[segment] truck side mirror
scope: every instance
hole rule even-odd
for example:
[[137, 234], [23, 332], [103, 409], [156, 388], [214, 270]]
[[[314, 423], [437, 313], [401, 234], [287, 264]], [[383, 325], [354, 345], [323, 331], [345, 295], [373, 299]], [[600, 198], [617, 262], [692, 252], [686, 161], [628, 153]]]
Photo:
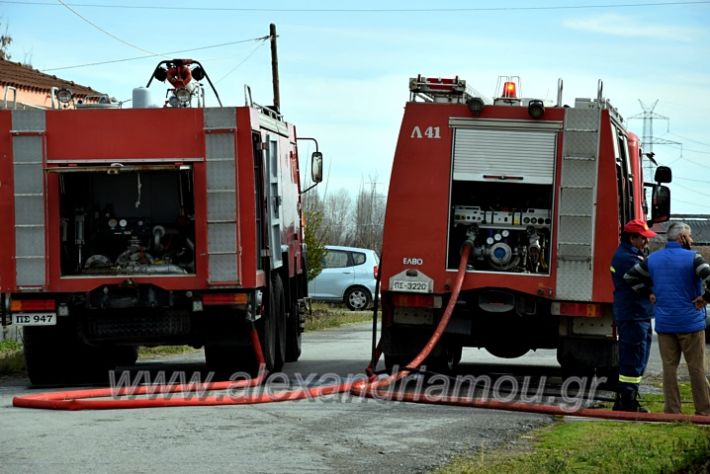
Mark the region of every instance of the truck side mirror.
[[323, 164], [323, 157], [321, 152], [314, 152], [311, 157], [311, 175], [313, 182], [318, 183], [322, 182]]
[[654, 178], [657, 183], [670, 183], [672, 180], [672, 172], [670, 167], [664, 166], [658, 166], [656, 169]]
[[670, 190], [668, 187], [661, 185], [657, 185], [653, 187], [652, 198], [652, 206], [651, 219], [652, 223], [658, 223], [668, 221], [670, 217]]

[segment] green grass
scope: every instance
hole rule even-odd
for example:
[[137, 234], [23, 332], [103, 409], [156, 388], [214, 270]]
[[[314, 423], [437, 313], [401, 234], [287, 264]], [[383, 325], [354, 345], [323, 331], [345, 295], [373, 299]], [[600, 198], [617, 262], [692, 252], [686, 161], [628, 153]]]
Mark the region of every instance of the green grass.
[[151, 346], [153, 347], [143, 346], [139, 347], [138, 356], [139, 360], [163, 356], [176, 355], [196, 351], [193, 347], [186, 345], [165, 345], [161, 346]]
[[[664, 397], [662, 392], [658, 393], [644, 394], [639, 398], [642, 405], [654, 413], [663, 413], [664, 405]], [[691, 388], [689, 383], [679, 382], [679, 386], [681, 401], [681, 412], [684, 414], [691, 415], [695, 414], [694, 403], [693, 405]], [[659, 389], [663, 387], [660, 383], [656, 385]]]
[[7, 375], [20, 374], [24, 372], [25, 368], [24, 353], [23, 355], [22, 344], [16, 341], [8, 340], [0, 341], [0, 375]]
[[17, 352], [22, 350], [22, 344], [16, 341], [12, 340], [2, 340], [0, 343], [0, 355], [7, 353]]
[[710, 456], [710, 429], [688, 424], [647, 424], [639, 423], [574, 421], [576, 422], [559, 422], [526, 435], [529, 447], [515, 451], [509, 446], [491, 451], [482, 451], [478, 455], [459, 457], [446, 466], [437, 470], [436, 474], [465, 473], [564, 473], [672, 473], [681, 471], [695, 473], [705, 472], [710, 466], [707, 461]]
[[305, 327], [305, 331], [316, 331], [331, 328], [339, 327], [345, 325], [372, 321], [372, 310], [354, 312], [349, 310], [341, 305], [339, 306], [332, 306], [322, 303], [312, 303], [312, 312], [306, 314]]
[[[652, 384], [659, 389], [659, 393], [647, 393], [640, 395], [639, 400], [642, 406], [648, 409], [653, 413], [663, 413], [664, 409], [664, 396], [661, 390], [663, 385], [660, 382]], [[681, 399], [681, 412], [687, 415], [691, 415], [695, 414], [694, 405], [692, 399], [692, 394], [690, 384], [687, 382], [679, 382], [679, 387]], [[613, 402], [606, 402], [599, 405], [601, 407], [611, 409]]]

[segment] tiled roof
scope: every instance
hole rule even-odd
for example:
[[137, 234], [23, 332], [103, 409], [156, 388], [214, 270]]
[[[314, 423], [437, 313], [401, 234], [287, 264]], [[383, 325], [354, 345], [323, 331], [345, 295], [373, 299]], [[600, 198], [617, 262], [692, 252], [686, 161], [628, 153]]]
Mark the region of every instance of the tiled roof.
[[0, 59], [0, 85], [7, 86], [12, 86], [20, 89], [49, 92], [52, 87], [69, 88], [73, 94], [80, 96], [93, 95], [101, 95], [103, 94], [89, 87], [83, 86], [70, 81], [65, 80], [52, 75], [48, 75], [30, 67], [11, 61]]
[[688, 224], [692, 230], [692, 235], [695, 245], [710, 245], [710, 215], [688, 214], [676, 214], [671, 216], [670, 220], [664, 223], [654, 225], [653, 230], [664, 234], [672, 222], [682, 222]]

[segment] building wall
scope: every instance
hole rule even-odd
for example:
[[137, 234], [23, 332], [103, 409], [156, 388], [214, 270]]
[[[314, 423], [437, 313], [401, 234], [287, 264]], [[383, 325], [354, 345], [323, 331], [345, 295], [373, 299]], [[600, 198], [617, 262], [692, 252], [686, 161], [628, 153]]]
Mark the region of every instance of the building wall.
[[[51, 100], [48, 92], [44, 91], [30, 90], [19, 88], [17, 88], [17, 97], [16, 102], [44, 108], [51, 108]], [[7, 96], [8, 105], [10, 108], [13, 100], [13, 91], [8, 91]], [[5, 99], [5, 86], [0, 85], [0, 99]]]
[[[49, 91], [36, 90], [21, 88], [17, 88], [17, 96], [16, 103], [21, 104], [48, 109], [52, 109], [52, 103]], [[10, 90], [7, 95], [8, 107], [12, 108], [13, 97], [14, 93]], [[0, 101], [3, 101], [5, 97], [5, 86], [0, 85]], [[66, 108], [75, 108], [70, 103]], [[0, 108], [2, 108], [5, 102], [0, 102]], [[97, 102], [95, 100], [88, 101], [91, 103]], [[55, 105], [59, 105], [58, 104], [55, 100]]]

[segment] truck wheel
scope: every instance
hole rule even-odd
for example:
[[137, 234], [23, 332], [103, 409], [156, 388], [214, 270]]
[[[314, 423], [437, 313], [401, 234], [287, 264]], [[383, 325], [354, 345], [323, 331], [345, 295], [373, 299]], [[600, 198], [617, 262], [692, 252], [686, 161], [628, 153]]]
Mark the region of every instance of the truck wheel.
[[273, 371], [279, 371], [282, 369], [287, 357], [286, 352], [286, 347], [287, 343], [286, 338], [288, 328], [287, 325], [287, 319], [284, 290], [283, 284], [280, 275], [276, 274], [272, 280], [272, 286], [271, 291], [273, 294], [273, 299], [269, 301], [274, 303], [270, 310], [270, 316], [273, 322], [275, 334], [274, 362]]
[[299, 359], [302, 352], [302, 334], [300, 328], [300, 322], [301, 314], [299, 310], [299, 303], [295, 302], [290, 305], [290, 313], [288, 314], [286, 326], [287, 327], [286, 336], [286, 362], [294, 362]]
[[[273, 291], [269, 291], [268, 301], [268, 305], [264, 314], [256, 323], [256, 328], [259, 333], [259, 342], [261, 342], [261, 349], [264, 355], [264, 361], [267, 372], [274, 372], [276, 363], [276, 331], [278, 330], [273, 311], [274, 303], [274, 295]], [[253, 360], [253, 366], [257, 366], [256, 357], [253, 350], [250, 346], [248, 350]]]
[[111, 348], [110, 351], [109, 362], [110, 360], [111, 365], [118, 366], [128, 366], [133, 365], [136, 363], [138, 356], [138, 346], [117, 346]]
[[346, 306], [352, 311], [358, 311], [367, 309], [372, 299], [370, 293], [366, 288], [360, 287], [354, 287], [347, 290], [344, 299]]
[[[206, 344], [204, 349], [205, 355], [205, 360], [208, 368], [216, 373], [219, 379], [226, 379], [238, 372], [243, 372], [253, 377], [257, 375], [260, 368], [253, 348], [250, 344], [246, 346], [234, 344], [222, 344]], [[263, 337], [263, 330], [258, 326], [260, 341], [264, 355], [267, 372], [273, 370], [273, 354], [268, 349], [269, 342]]]
[[618, 345], [616, 341], [612, 341], [565, 337], [560, 339], [557, 351], [557, 359], [562, 368], [563, 379], [572, 376], [583, 377], [602, 376], [607, 377], [607, 384], [614, 384], [618, 377]]
[[56, 326], [46, 327], [23, 327], [24, 351], [27, 371], [30, 381], [34, 385], [62, 385], [82, 383], [104, 383], [107, 379], [107, 372], [115, 366], [116, 362], [112, 354], [103, 349], [87, 345], [79, 337], [75, 320], [62, 320]]
[[399, 371], [403, 370], [407, 363], [408, 363], [416, 356], [414, 355], [408, 357], [400, 355], [390, 355], [384, 354], [385, 368], [390, 375], [394, 372], [395, 365]]
[[[250, 331], [252, 323], [234, 323], [228, 314], [215, 313], [208, 324], [209, 332], [213, 335], [208, 337], [204, 350], [206, 363], [210, 370], [215, 371], [220, 378], [230, 377], [234, 372], [245, 372], [253, 376], [258, 373], [259, 365], [251, 341]], [[275, 366], [276, 348], [276, 330], [272, 308], [274, 307], [272, 291], [267, 291], [264, 296], [265, 300], [262, 317], [253, 323], [257, 331], [267, 371], [273, 371]]]
[[36, 385], [51, 385], [64, 383], [69, 379], [70, 359], [66, 356], [72, 348], [68, 346], [69, 342], [64, 340], [63, 333], [58, 325], [51, 327], [23, 327], [23, 333], [25, 362], [27, 371], [31, 384]]
[[529, 352], [530, 348], [520, 344], [514, 343], [509, 346], [499, 343], [494, 344], [485, 345], [485, 349], [491, 354], [496, 357], [510, 359], [517, 358], [522, 356]]

